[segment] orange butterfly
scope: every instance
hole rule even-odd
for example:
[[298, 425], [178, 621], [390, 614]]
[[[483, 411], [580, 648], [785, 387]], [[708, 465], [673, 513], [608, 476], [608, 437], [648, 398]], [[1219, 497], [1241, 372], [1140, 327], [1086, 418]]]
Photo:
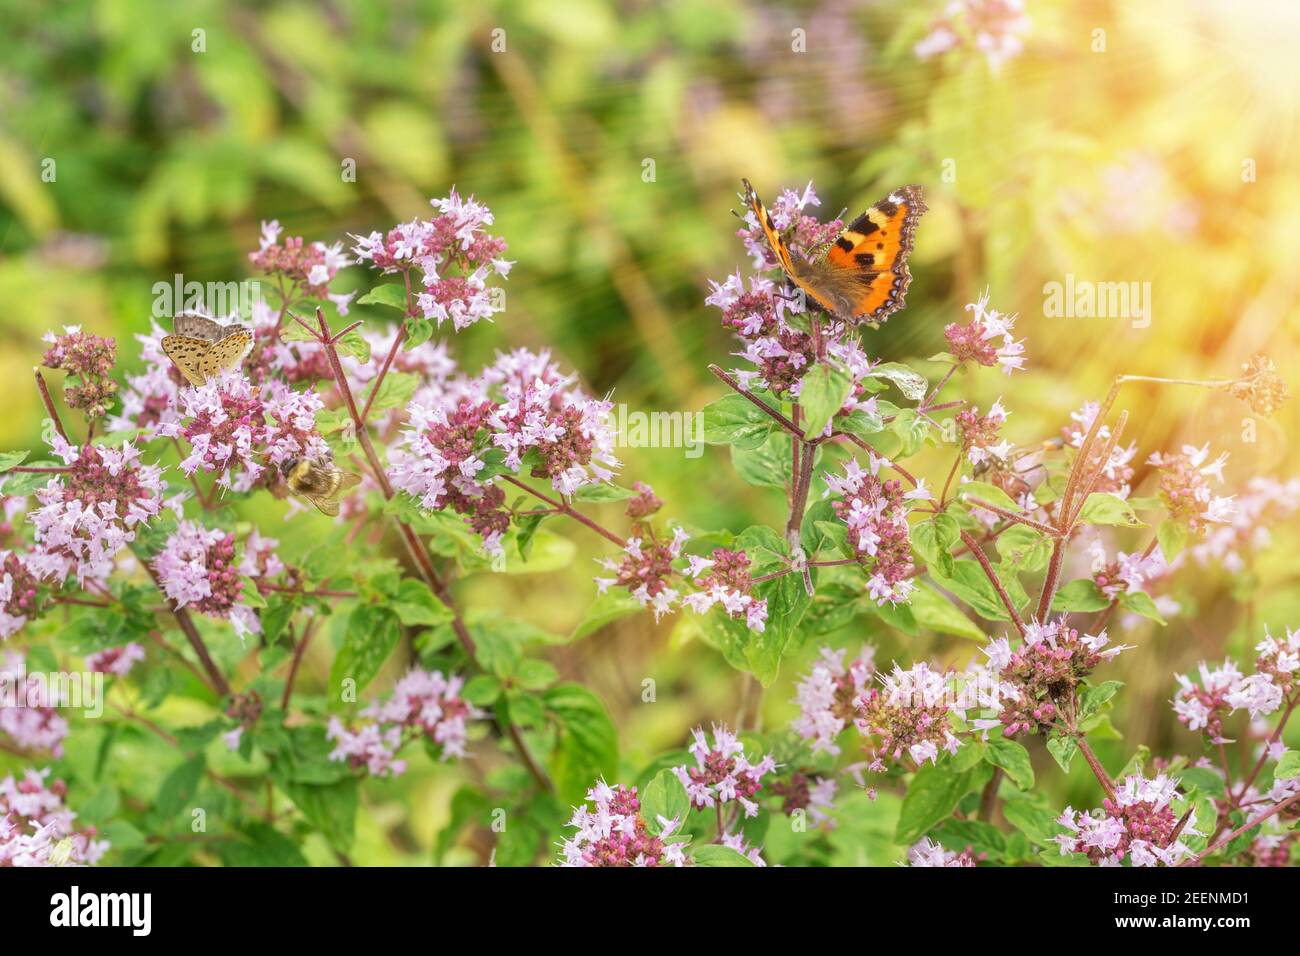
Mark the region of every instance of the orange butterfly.
[[747, 201], [785, 273], [818, 307], [844, 321], [878, 323], [902, 307], [911, 278], [906, 259], [912, 248], [917, 221], [926, 210], [920, 185], [906, 185], [894, 191], [861, 214], [841, 234], [821, 259], [806, 259], [792, 252], [775, 226], [772, 217], [747, 180], [742, 180]]

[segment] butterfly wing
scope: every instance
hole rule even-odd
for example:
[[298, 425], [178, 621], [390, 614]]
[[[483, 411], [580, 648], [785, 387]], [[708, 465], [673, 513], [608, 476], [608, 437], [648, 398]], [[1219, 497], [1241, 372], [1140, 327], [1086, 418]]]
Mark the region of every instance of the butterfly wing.
[[872, 322], [882, 321], [903, 306], [905, 294], [911, 280], [906, 258], [912, 250], [917, 222], [926, 209], [920, 186], [908, 185], [894, 191], [867, 210], [849, 225], [828, 251], [824, 265], [839, 300], [841, 317]]
[[776, 227], [769, 212], [747, 179], [741, 179], [745, 189], [745, 198], [780, 265], [788, 277], [824, 310], [832, 313], [836, 311], [836, 304], [822, 291], [820, 283], [812, 281], [812, 271], [806, 263], [796, 259]]
[[207, 349], [199, 358], [199, 371], [205, 380], [218, 376], [222, 373], [238, 367], [251, 350], [253, 345], [252, 333], [241, 329], [210, 344]]
[[161, 346], [164, 352], [173, 362], [190, 384], [198, 387], [206, 383], [206, 376], [202, 370], [203, 360], [212, 344], [203, 339], [177, 334], [163, 336]]
[[192, 312], [184, 312], [175, 316], [173, 320], [173, 330], [178, 335], [200, 339], [210, 342], [214, 342], [221, 338], [225, 327], [211, 318]]

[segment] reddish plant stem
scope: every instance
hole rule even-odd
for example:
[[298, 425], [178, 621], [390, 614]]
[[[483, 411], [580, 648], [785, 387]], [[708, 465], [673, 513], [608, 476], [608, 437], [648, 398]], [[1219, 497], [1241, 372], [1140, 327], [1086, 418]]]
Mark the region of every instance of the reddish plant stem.
[[1280, 739], [1286, 725], [1300, 700], [1300, 693], [1296, 693], [1288, 703], [1286, 708], [1281, 717], [1277, 726], [1266, 742], [1266, 746], [1234, 799], [1234, 803], [1239, 805], [1245, 794], [1257, 778], [1268, 758], [1271, 745]]
[[917, 409], [918, 413], [920, 413], [932, 410], [932, 402], [951, 379], [959, 367], [957, 364], [953, 364], [939, 381]]
[[1022, 524], [1051, 536], [1055, 537], [1058, 533], [1057, 529], [1047, 524], [1031, 519], [1026, 516], [1007, 510], [976, 497], [971, 496], [964, 499], [972, 504], [989, 511], [1009, 521]]
[[974, 556], [1002, 601], [1019, 633], [1023, 637], [1026, 633], [1025, 625], [996, 572], [980, 545], [969, 533], [963, 530], [959, 533], [963, 542]]
[[[309, 330], [324, 347], [335, 378], [336, 387], [342, 396], [356, 427], [358, 441], [386, 499], [394, 498], [393, 488], [379, 459], [345, 376], [323, 311], [317, 308], [318, 334], [294, 315], [295, 320]], [[394, 521], [412, 558], [424, 579], [440, 602], [453, 613], [452, 629], [471, 662], [481, 669], [476, 653], [475, 643], [446, 584], [438, 574], [428, 550], [407, 523], [394, 516]], [[499, 721], [501, 728], [511, 739], [521, 760], [538, 785], [546, 792], [553, 789], [550, 779], [535, 761], [527, 748], [517, 727], [511, 721]]]
[[229, 683], [216, 665], [207, 649], [187, 608], [178, 606], [168, 597], [156, 572], [150, 563], [145, 562], [145, 566], [166, 601], [170, 613], [174, 616], [198, 658], [207, 675], [212, 688], [219, 697], [226, 697], [232, 693]]
[[557, 513], [572, 518], [618, 546], [620, 549], [626, 546], [627, 541], [601, 525], [597, 522], [563, 502], [552, 498], [509, 475], [501, 475], [501, 479], [508, 483], [513, 485], [541, 500]]
[[1190, 866], [1197, 865], [1208, 856], [1229, 843], [1239, 835], [1266, 821], [1276, 814], [1300, 800], [1300, 793], [1297, 793], [1276, 804], [1271, 808], [1255, 817], [1210, 845], [1193, 859], [1184, 861], [1178, 866]]
[[1053, 544], [1053, 548], [1038, 605], [1036, 611], [1036, 619], [1042, 621], [1046, 619], [1059, 582], [1065, 554], [1065, 537], [1058, 537]]
[[30, 466], [14, 466], [7, 471], [18, 473], [41, 474], [50, 474], [63, 473], [71, 470], [65, 466], [54, 467]]
[[991, 821], [996, 803], [998, 790], [1004, 771], [999, 767], [995, 767], [992, 775], [982, 792], [978, 815], [978, 820], [985, 822]]
[[393, 362], [398, 351], [406, 338], [406, 329], [404, 324], [399, 327], [392, 346], [371, 388], [361, 413], [362, 420], [367, 421], [372, 406], [383, 382]]
[[1079, 749], [1101, 786], [1107, 797], [1113, 801], [1116, 796], [1114, 785], [1109, 776], [1100, 762], [1086, 742], [1085, 738], [1080, 734], [1075, 739]]
[[795, 423], [778, 411], [772, 408], [756, 396], [741, 386], [736, 379], [716, 365], [708, 365], [709, 371], [738, 393], [780, 424], [794, 436], [801, 440], [803, 437], [801, 429]]
[[32, 367], [40, 396], [48, 414], [52, 421], [57, 432], [65, 442], [72, 444], [63, 426], [39, 367]]
[[269, 592], [301, 595], [307, 597], [355, 598], [359, 596], [358, 592], [338, 590], [317, 589], [310, 591], [261, 582], [257, 582], [258, 589], [263, 592]]
[[281, 711], [287, 711], [289, 706], [294, 685], [305, 652], [315, 633], [315, 620], [308, 622], [301, 638], [296, 644], [281, 701]]

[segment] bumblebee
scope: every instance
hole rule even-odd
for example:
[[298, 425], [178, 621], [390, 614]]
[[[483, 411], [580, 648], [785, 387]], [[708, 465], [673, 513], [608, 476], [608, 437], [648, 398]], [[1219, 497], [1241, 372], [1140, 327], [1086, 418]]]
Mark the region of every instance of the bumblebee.
[[286, 485], [291, 492], [309, 501], [323, 514], [333, 517], [339, 514], [341, 497], [361, 483], [361, 476], [341, 469], [329, 459], [307, 459], [289, 459], [281, 465], [281, 473]]

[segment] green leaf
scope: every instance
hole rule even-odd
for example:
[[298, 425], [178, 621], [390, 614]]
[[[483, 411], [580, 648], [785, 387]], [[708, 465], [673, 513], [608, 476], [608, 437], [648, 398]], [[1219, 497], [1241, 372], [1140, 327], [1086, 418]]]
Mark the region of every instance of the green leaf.
[[915, 587], [908, 599], [912, 613], [917, 624], [930, 630], [978, 641], [984, 641], [986, 636], [979, 626], [972, 621], [953, 603], [927, 585], [922, 584]]
[[1128, 502], [1113, 494], [1096, 492], [1090, 494], [1080, 510], [1078, 517], [1078, 523], [1093, 525], [1112, 525], [1126, 527], [1139, 527], [1145, 525], [1136, 515]]
[[874, 367], [868, 373], [867, 377], [874, 378], [882, 378], [894, 383], [906, 398], [912, 401], [919, 401], [925, 398], [928, 388], [927, 379], [904, 364], [893, 362], [888, 362]]
[[1047, 740], [1046, 746], [1049, 752], [1061, 768], [1063, 772], [1068, 773], [1073, 759], [1078, 752], [1078, 744], [1074, 738], [1063, 736], [1053, 736]]
[[731, 394], [706, 405], [702, 411], [704, 425], [703, 440], [709, 444], [728, 444], [744, 449], [756, 449], [766, 441], [777, 424], [770, 416], [741, 395]]
[[370, 343], [355, 329], [349, 332], [336, 342], [337, 351], [354, 359], [363, 364], [369, 362], [371, 351]]
[[753, 862], [736, 850], [719, 844], [704, 844], [693, 850], [691, 856], [696, 866], [705, 867], [750, 867], [754, 866]]
[[470, 679], [465, 685], [461, 696], [466, 700], [479, 707], [488, 707], [498, 699], [502, 690], [501, 682], [497, 677], [487, 674], [479, 674]]
[[406, 312], [408, 301], [404, 285], [391, 283], [376, 286], [356, 300], [357, 305], [382, 305], [397, 309], [402, 312]]
[[1166, 622], [1160, 613], [1152, 598], [1143, 591], [1129, 591], [1120, 595], [1118, 599], [1119, 607], [1147, 618], [1164, 626]]
[[1041, 794], [1037, 792], [1020, 794], [1010, 793], [1003, 802], [1003, 814], [1007, 821], [1023, 833], [1036, 845], [1057, 849], [1053, 838], [1064, 830], [1056, 821], [1057, 814], [1047, 807]]
[[603, 704], [588, 689], [576, 684], [563, 684], [544, 692], [543, 698], [546, 708], [557, 720], [557, 734], [550, 761], [550, 768], [559, 799], [570, 806], [581, 803], [586, 791], [598, 778], [613, 779], [618, 768], [618, 747], [617, 732]]
[[402, 372], [390, 370], [385, 376], [380, 384], [379, 391], [372, 404], [372, 410], [381, 410], [397, 407], [404, 407], [410, 400], [420, 383], [420, 377], [417, 373]]
[[454, 618], [454, 614], [437, 598], [423, 581], [404, 577], [399, 584], [397, 595], [388, 605], [404, 626], [435, 626], [449, 622]]
[[[3, 491], [6, 496], [15, 497], [24, 497], [30, 495], [37, 490], [44, 488], [55, 475], [48, 473], [17, 473], [3, 479]], [[29, 467], [63, 467], [62, 461], [48, 460], [40, 460], [30, 463]]]
[[[1178, 777], [1180, 787], [1186, 792], [1193, 788], [1203, 794], [1213, 797], [1223, 797], [1226, 793], [1226, 785], [1222, 776], [1217, 772], [1208, 768], [1190, 767], [1182, 770]], [[1300, 773], [1300, 765], [1295, 772]], [[1293, 751], [1288, 753], [1297, 753]]]
[[596, 597], [570, 635], [569, 641], [576, 641], [596, 632], [614, 621], [639, 612], [643, 609], [642, 605], [623, 588], [612, 587]]
[[198, 753], [177, 767], [164, 779], [154, 800], [154, 809], [162, 819], [169, 820], [186, 807], [194, 795], [206, 768], [206, 759], [202, 753]]
[[358, 784], [356, 779], [348, 778], [329, 785], [311, 785], [289, 782], [284, 785], [285, 791], [310, 824], [322, 833], [331, 846], [340, 852], [348, 852], [353, 841], [358, 800]]
[[1020, 790], [1029, 790], [1033, 788], [1035, 779], [1030, 756], [1026, 748], [1018, 742], [1004, 739], [990, 741], [984, 758], [991, 764], [1002, 769], [1010, 781]]
[[957, 490], [958, 497], [964, 499], [973, 497], [1016, 514], [1021, 514], [1023, 510], [1016, 501], [1000, 488], [988, 482], [972, 481], [960, 484]]
[[1166, 519], [1157, 526], [1156, 537], [1162, 553], [1166, 561], [1172, 562], [1185, 547], [1188, 539], [1188, 532], [1184, 525], [1171, 519]]
[[246, 825], [243, 839], [220, 843], [220, 853], [222, 864], [228, 866], [303, 867], [310, 865], [295, 843], [268, 824], [258, 821]]
[[1289, 750], [1280, 758], [1274, 771], [1274, 779], [1290, 779], [1300, 776], [1300, 751]]
[[397, 645], [400, 635], [400, 622], [397, 614], [386, 608], [360, 604], [349, 614], [344, 640], [331, 666], [329, 681], [331, 707], [337, 707], [343, 703], [343, 682], [350, 678], [354, 683], [352, 689], [359, 692], [375, 677]]
[[825, 361], [819, 361], [804, 376], [801, 383], [799, 402], [804, 414], [804, 434], [807, 439], [820, 438], [830, 420], [845, 406], [853, 387], [853, 379], [847, 372]]
[[1081, 721], [1101, 712], [1102, 708], [1111, 700], [1120, 688], [1124, 686], [1123, 682], [1111, 680], [1092, 686], [1087, 687], [1080, 692], [1077, 715], [1077, 719]]
[[[972, 608], [978, 614], [985, 619], [1006, 621], [1010, 619], [1005, 606], [979, 563], [975, 560], [964, 559], [954, 561], [953, 574], [948, 577], [932, 567], [927, 569], [929, 576], [943, 589], [949, 591]], [[1018, 608], [1027, 601], [1027, 596], [1018, 601], [1024, 591], [1014, 577], [1006, 577], [999, 575], [999, 579]]]
[[521, 687], [531, 690], [541, 690], [553, 684], [558, 678], [558, 673], [553, 665], [546, 661], [534, 658], [528, 658], [521, 661], [513, 676], [514, 683]]
[[658, 834], [663, 830], [657, 818], [662, 817], [668, 821], [676, 820], [679, 825], [685, 822], [690, 810], [689, 798], [681, 782], [671, 770], [662, 770], [651, 780], [641, 795], [641, 814], [651, 832]]
[[1080, 578], [1069, 582], [1058, 590], [1052, 599], [1051, 610], [1060, 612], [1089, 611], [1101, 610], [1109, 606], [1110, 602], [1091, 578]]
[[997, 548], [1004, 569], [1030, 572], [1042, 570], [1046, 565], [1052, 549], [1051, 542], [1043, 532], [1022, 524], [1014, 524], [999, 535], [997, 539]]
[[792, 469], [792, 442], [789, 434], [775, 433], [758, 448], [744, 448], [734, 443], [731, 448], [732, 464], [738, 476], [748, 484], [759, 487], [785, 488], [791, 477]]
[[608, 482], [601, 482], [582, 486], [572, 495], [572, 500], [576, 502], [588, 502], [595, 503], [612, 502], [629, 499], [636, 494], [633, 490]]
[[0, 475], [21, 464], [26, 460], [30, 453], [29, 451], [0, 452]]
[[925, 764], [914, 776], [904, 798], [895, 834], [895, 842], [911, 845], [932, 827], [951, 814], [960, 800], [977, 782], [981, 785], [988, 774], [982, 776], [975, 771], [958, 772], [946, 764]]

